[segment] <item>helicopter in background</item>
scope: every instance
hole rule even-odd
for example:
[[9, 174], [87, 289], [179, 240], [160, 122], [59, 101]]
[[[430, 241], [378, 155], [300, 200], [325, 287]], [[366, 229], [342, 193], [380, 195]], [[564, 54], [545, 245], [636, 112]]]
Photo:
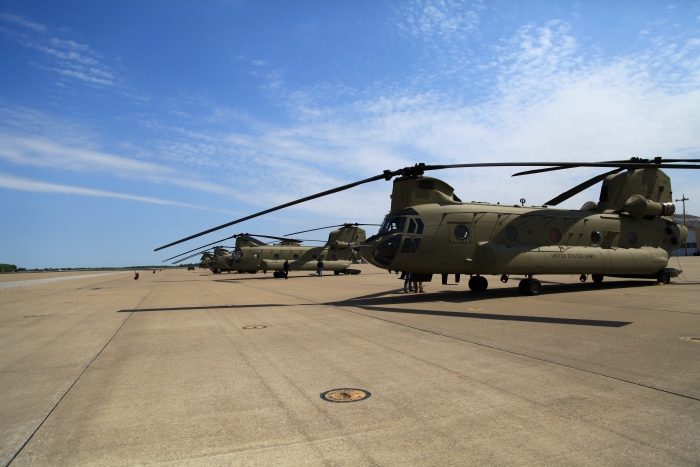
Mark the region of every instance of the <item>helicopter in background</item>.
[[[202, 255], [199, 262], [198, 267], [204, 269], [209, 268], [214, 274], [221, 273], [223, 269], [231, 272], [230, 268], [226, 265], [226, 261], [231, 255], [230, 251], [226, 249], [233, 247], [217, 246], [217, 247], [199, 252], [181, 259], [172, 263], [173, 264], [177, 264], [200, 254]], [[193, 269], [195, 267], [189, 266]]]
[[[156, 251], [222, 228], [280, 209], [383, 179], [388, 181], [394, 178], [390, 211], [377, 234], [365, 240], [359, 247], [362, 258], [380, 268], [411, 272], [418, 281], [430, 281], [433, 274], [470, 274], [469, 287], [473, 292], [484, 292], [489, 285], [485, 275], [497, 275], [506, 283], [511, 275], [525, 275], [518, 285], [522, 295], [539, 295], [543, 286], [535, 276], [550, 274], [579, 274], [583, 282], [590, 274], [594, 282], [601, 282], [605, 276], [654, 279], [665, 284], [681, 272], [667, 266], [671, 252], [684, 242], [688, 234], [687, 228], [675, 222], [670, 178], [661, 169], [700, 169], [698, 159], [647, 159], [633, 158], [628, 161], [582, 162], [485, 163], [444, 165], [419, 164], [394, 171], [387, 170], [378, 175], [281, 205], [225, 224], [160, 247]], [[579, 167], [605, 167], [613, 170], [592, 178], [561, 194], [540, 207], [510, 206], [489, 203], [463, 202], [455, 195], [452, 187], [439, 179], [423, 176], [426, 171], [474, 167], [544, 167], [514, 174], [518, 176]], [[550, 209], [602, 180], [599, 202], [588, 202], [579, 210]]]
[[[236, 238], [236, 243], [232, 254], [225, 250], [227, 255], [219, 257], [217, 268], [221, 265], [223, 260], [228, 270], [234, 270], [240, 273], [252, 273], [272, 271], [274, 277], [284, 277], [283, 268], [285, 261], [289, 261], [289, 271], [316, 271], [318, 260], [324, 261], [324, 271], [333, 271], [335, 275], [344, 274], [360, 274], [359, 270], [349, 268], [357, 259], [356, 248], [366, 239], [366, 232], [358, 226], [363, 224], [343, 224], [334, 226], [329, 226], [295, 233], [301, 233], [335, 227], [341, 228], [331, 232], [325, 245], [316, 247], [302, 246], [301, 243], [307, 240], [251, 234], [237, 234], [214, 243], [220, 243], [231, 238]], [[279, 240], [277, 244], [266, 244], [255, 237]]]

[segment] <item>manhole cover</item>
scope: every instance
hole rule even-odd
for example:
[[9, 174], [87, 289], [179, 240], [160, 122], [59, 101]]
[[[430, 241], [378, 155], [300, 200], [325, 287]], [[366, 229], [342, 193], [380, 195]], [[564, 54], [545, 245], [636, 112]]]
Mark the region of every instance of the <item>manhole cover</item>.
[[339, 388], [321, 393], [321, 398], [330, 402], [353, 402], [363, 400], [368, 398], [372, 395], [367, 391], [351, 388]]
[[696, 342], [700, 342], [700, 337], [683, 337], [680, 339], [687, 340], [688, 340]]
[[249, 326], [244, 326], [243, 329], [262, 329], [267, 327], [268, 326], [260, 325], [251, 325]]

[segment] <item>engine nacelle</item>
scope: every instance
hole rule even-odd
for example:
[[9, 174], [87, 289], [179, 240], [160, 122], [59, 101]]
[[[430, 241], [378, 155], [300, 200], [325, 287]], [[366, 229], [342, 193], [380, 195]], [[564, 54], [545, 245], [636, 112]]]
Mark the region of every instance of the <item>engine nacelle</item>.
[[638, 220], [648, 216], [652, 217], [663, 216], [672, 216], [675, 212], [675, 205], [672, 203], [660, 203], [649, 200], [640, 195], [632, 195], [626, 202], [623, 207], [623, 210], [631, 215]]
[[348, 248], [350, 244], [347, 242], [338, 240], [334, 240], [329, 246], [333, 249], [339, 250], [343, 250]]

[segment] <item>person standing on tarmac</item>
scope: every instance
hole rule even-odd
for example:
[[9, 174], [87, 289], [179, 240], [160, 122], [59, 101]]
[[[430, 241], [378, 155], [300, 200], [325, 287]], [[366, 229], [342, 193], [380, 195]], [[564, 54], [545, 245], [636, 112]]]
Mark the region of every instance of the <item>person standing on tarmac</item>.
[[283, 267], [285, 278], [286, 279], [288, 278], [288, 274], [290, 266], [288, 260], [285, 260]]
[[319, 259], [318, 263], [317, 261], [317, 274], [320, 278], [321, 275], [322, 277], [324, 264], [323, 264], [322, 260]]
[[411, 273], [409, 272], [405, 272], [402, 274], [404, 277], [404, 285], [403, 289], [405, 293], [409, 292], [413, 292], [413, 289], [411, 277]]

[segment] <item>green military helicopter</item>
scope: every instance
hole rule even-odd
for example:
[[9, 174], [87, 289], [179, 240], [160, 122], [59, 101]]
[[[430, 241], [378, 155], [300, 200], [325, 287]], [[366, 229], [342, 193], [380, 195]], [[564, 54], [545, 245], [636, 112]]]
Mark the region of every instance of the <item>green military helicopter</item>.
[[231, 257], [231, 252], [226, 248], [231, 248], [233, 247], [218, 246], [211, 249], [198, 252], [174, 262], [171, 264], [177, 264], [201, 254], [199, 265], [200, 268], [204, 269], [208, 268], [214, 273], [220, 273], [225, 270], [232, 271], [226, 264], [226, 260]]
[[[420, 164], [395, 171], [386, 171], [382, 174], [313, 195], [239, 219], [160, 247], [156, 251], [219, 229], [280, 209], [382, 179], [389, 181], [395, 177], [390, 211], [378, 233], [365, 240], [360, 247], [361, 257], [380, 268], [412, 272], [420, 281], [429, 281], [433, 274], [470, 274], [469, 287], [476, 292], [484, 292], [489, 285], [485, 275], [497, 275], [506, 283], [510, 275], [523, 275], [518, 288], [523, 295], [539, 295], [543, 284], [534, 277], [549, 274], [579, 274], [583, 282], [590, 276], [594, 282], [601, 282], [605, 276], [654, 279], [666, 284], [681, 271], [667, 267], [671, 252], [684, 242], [688, 234], [687, 228], [674, 222], [675, 207], [672, 203], [671, 180], [661, 169], [700, 169], [700, 159], [647, 159], [633, 158], [628, 161], [582, 162], [485, 163], [446, 165], [430, 165]], [[514, 174], [518, 176], [579, 167], [603, 167], [611, 170], [586, 181], [547, 202], [543, 206], [529, 207], [460, 201], [449, 184], [438, 179], [424, 176], [427, 171], [474, 167], [545, 167]], [[550, 209], [602, 180], [599, 202], [588, 202], [579, 210]]]
[[[253, 234], [237, 234], [213, 243], [218, 243], [233, 238], [237, 239], [232, 254], [225, 250], [226, 255], [218, 255], [217, 269], [222, 269], [222, 263], [227, 270], [234, 270], [240, 273], [252, 273], [273, 271], [273, 277], [284, 277], [284, 262], [289, 260], [289, 271], [316, 271], [318, 260], [323, 261], [325, 271], [332, 271], [335, 275], [344, 274], [359, 274], [359, 270], [349, 268], [357, 259], [356, 248], [366, 239], [366, 232], [358, 226], [366, 224], [342, 224], [303, 231], [307, 232], [335, 227], [341, 228], [331, 232], [325, 245], [316, 247], [302, 246], [302, 242], [315, 240], [304, 240]], [[255, 237], [274, 239], [280, 241], [275, 244], [266, 244]], [[173, 265], [188, 258], [187, 257], [176, 261]], [[175, 259], [178, 256], [164, 260]]]

